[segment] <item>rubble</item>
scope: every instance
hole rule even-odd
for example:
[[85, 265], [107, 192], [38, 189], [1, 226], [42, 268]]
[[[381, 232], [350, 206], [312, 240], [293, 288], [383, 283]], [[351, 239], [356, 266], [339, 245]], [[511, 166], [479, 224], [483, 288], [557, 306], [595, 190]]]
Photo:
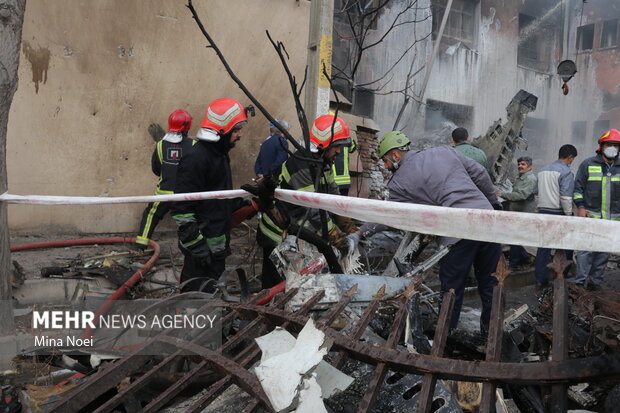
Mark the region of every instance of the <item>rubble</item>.
[[299, 308], [310, 297], [321, 291], [326, 292], [320, 303], [322, 305], [328, 305], [338, 302], [347, 290], [348, 292], [355, 284], [358, 288], [351, 298], [352, 303], [361, 304], [367, 303], [371, 301], [378, 290], [385, 286], [385, 298], [389, 298], [394, 297], [403, 292], [412, 281], [406, 278], [399, 278], [363, 275], [341, 274], [318, 274], [311, 277], [304, 275], [289, 273], [287, 280], [287, 290], [294, 288], [300, 290], [297, 296], [288, 304], [287, 308], [293, 310]]
[[[315, 366], [313, 372], [321, 389], [321, 397], [326, 399], [341, 391], [345, 390], [351, 383], [353, 379], [347, 376], [336, 369], [323, 360], [319, 364]], [[261, 358], [261, 363], [265, 362], [273, 357], [290, 351], [294, 348], [297, 341], [293, 335], [277, 326], [272, 332], [264, 336], [255, 339], [262, 353]], [[321, 332], [315, 329], [314, 334]]]
[[[215, 352], [203, 347], [198, 337], [190, 342], [171, 338], [154, 338], [193, 352], [194, 356], [175, 354], [142, 360], [138, 355], [129, 355], [116, 360], [79, 359], [76, 369], [87, 368], [87, 376], [77, 381], [80, 386], [57, 396], [47, 390], [31, 393], [44, 395], [37, 402], [46, 403], [58, 412], [82, 410], [92, 403], [98, 413], [139, 406], [145, 411], [183, 411], [236, 413], [274, 407], [272, 390], [276, 389], [277, 406], [290, 411], [330, 411], [402, 412], [420, 409], [421, 404], [438, 412], [455, 412], [494, 405], [501, 411], [545, 411], [551, 400], [543, 385], [584, 382], [567, 390], [571, 405], [596, 410], [613, 394], [614, 378], [620, 376], [620, 368], [614, 354], [618, 346], [617, 312], [618, 295], [587, 291], [567, 284], [569, 327], [564, 337], [555, 337], [553, 315], [556, 308], [552, 290], [541, 291], [539, 306], [521, 305], [496, 315], [502, 338], [501, 357], [496, 363], [484, 358], [491, 341], [467, 324], [447, 336], [443, 353], [438, 339], [429, 340], [446, 322], [437, 319], [434, 301], [436, 293], [421, 284], [411, 284], [412, 278], [324, 273], [314, 275], [290, 273], [286, 291], [267, 307], [253, 305], [260, 296], [252, 297], [250, 303], [223, 301], [225, 334], [223, 346]], [[283, 361], [273, 362], [270, 379], [262, 384], [251, 366], [279, 358], [301, 341], [315, 350], [301, 350]], [[491, 405], [482, 396], [484, 385], [474, 383], [467, 392], [463, 381], [498, 383], [495, 400]], [[551, 350], [557, 339], [568, 340], [569, 356], [565, 361], [556, 361]], [[313, 333], [306, 337], [297, 333], [315, 318]], [[155, 378], [169, 376], [171, 380], [163, 383]], [[475, 308], [471, 313], [474, 321], [478, 318]], [[265, 336], [273, 325], [280, 326]], [[59, 378], [66, 378], [66, 373], [56, 373]], [[45, 279], [49, 282], [74, 280]]]

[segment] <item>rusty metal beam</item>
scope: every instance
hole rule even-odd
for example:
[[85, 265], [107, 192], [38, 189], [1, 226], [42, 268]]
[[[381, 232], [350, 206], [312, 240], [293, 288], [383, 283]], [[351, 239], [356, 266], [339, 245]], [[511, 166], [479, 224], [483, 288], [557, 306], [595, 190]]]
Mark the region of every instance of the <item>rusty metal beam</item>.
[[[494, 275], [498, 280], [498, 285], [494, 288], [489, 330], [488, 334], [486, 352], [486, 361], [497, 362], [501, 361], [502, 342], [504, 325], [505, 299], [505, 280], [511, 273], [505, 257], [501, 255]], [[492, 382], [485, 382], [482, 387], [482, 395], [480, 407], [480, 413], [495, 413], [496, 391], [496, 383]]]
[[[192, 369], [186, 373], [157, 397], [149, 402], [141, 411], [141, 413], [158, 412], [170, 401], [197, 378], [208, 367], [208, 363], [202, 361]], [[229, 379], [226, 383], [220, 380], [209, 387], [210, 391], [205, 396], [217, 397], [222, 392], [231, 384], [232, 379], [232, 375], [227, 375], [224, 377]], [[256, 355], [249, 346], [239, 354], [234, 361], [243, 367], [248, 367]]]
[[253, 413], [258, 407], [259, 403], [257, 401], [253, 401], [241, 412], [244, 413]]
[[[451, 316], [453, 311], [455, 299], [455, 291], [452, 289], [443, 294], [443, 299], [438, 321], [434, 336], [433, 345], [431, 349], [431, 357], [442, 357], [450, 328]], [[417, 411], [423, 413], [430, 413], [437, 379], [433, 373], [428, 373], [424, 375]]]
[[[367, 391], [361, 401], [358, 409], [358, 413], [366, 413], [370, 411], [374, 405], [379, 392], [383, 384], [386, 375], [388, 371], [388, 366], [384, 363], [377, 363], [374, 371], [368, 386]], [[398, 301], [399, 305], [399, 309], [395, 316], [391, 330], [386, 343], [385, 348], [391, 349], [395, 348], [402, 333], [404, 327], [407, 314], [407, 305], [408, 297], [404, 296]]]
[[[561, 277], [557, 277], [554, 281], [554, 290], [553, 323], [552, 358], [555, 361], [563, 361], [568, 359], [568, 339], [569, 335], [568, 322], [568, 304], [566, 280]], [[567, 390], [566, 384], [562, 383], [557, 383], [552, 386], [552, 393], [550, 411], [554, 413], [562, 413], [566, 412], [568, 407]]]
[[259, 400], [267, 406], [269, 406], [268, 398], [263, 391], [256, 376], [237, 363], [214, 351], [201, 346], [197, 344], [174, 337], [164, 335], [157, 338], [160, 342], [192, 352], [202, 357], [205, 362], [213, 369], [224, 375], [230, 374], [237, 385], [252, 396]]
[[[494, 288], [492, 308], [486, 351], [486, 361], [493, 362], [499, 362], [501, 357], [504, 317], [505, 305], [505, 288], [502, 282]], [[496, 391], [496, 383], [492, 382], [484, 382], [482, 389], [482, 397], [480, 407], [480, 413], [495, 413]]]
[[[571, 263], [566, 257], [565, 251], [561, 250], [556, 250], [552, 262], [548, 265], [555, 273], [556, 277], [554, 281], [553, 312], [553, 328], [552, 351], [552, 359], [555, 361], [562, 361], [568, 359], [568, 332], [568, 290], [564, 278], [564, 272]], [[560, 383], [552, 385], [550, 411], [555, 412], [566, 412], [568, 407], [567, 388], [565, 384]]]
[[[386, 363], [391, 370], [415, 374], [436, 373], [438, 378], [446, 378], [469, 381], [488, 381], [492, 380], [522, 384], [549, 384], [561, 382], [578, 382], [609, 378], [620, 377], [620, 358], [615, 355], [607, 355], [578, 359], [532, 363], [508, 363], [443, 359], [417, 354], [410, 354], [391, 349], [379, 348], [366, 343], [357, 342], [329, 328], [324, 328], [325, 335], [334, 342], [334, 349], [342, 349], [347, 351], [350, 357], [371, 364]], [[297, 328], [302, 328], [308, 317], [298, 316], [278, 309], [264, 308], [236, 303], [222, 303], [222, 306], [252, 313], [261, 313], [277, 322], [289, 321]]]
[[358, 285], [356, 284], [348, 290], [341, 298], [337, 304], [331, 307], [329, 311], [316, 323], [318, 328], [326, 327], [330, 327], [333, 322], [341, 313], [350, 302], [353, 294], [357, 293]]
[[[129, 397], [144, 387], [159, 374], [165, 368], [173, 362], [184, 356], [182, 351], [177, 351], [168, 356], [153, 368], [138, 378], [122, 391], [114, 396], [92, 413], [101, 413], [110, 412], [117, 406]], [[169, 400], [191, 383], [191, 381], [187, 382], [186, 375], [176, 382], [175, 385], [163, 392], [157, 399], [152, 401], [149, 405], [166, 397], [170, 394]], [[279, 299], [274, 306], [281, 307], [293, 298], [297, 291], [296, 289], [292, 289]], [[255, 323], [251, 323], [244, 328], [243, 333], [247, 333], [258, 324], [261, 318], [257, 318]], [[222, 318], [222, 324], [227, 323], [231, 321], [235, 313], [231, 313]], [[205, 331], [198, 336], [193, 341], [199, 341], [211, 333], [210, 331]], [[226, 348], [230, 348], [237, 343], [240, 335], [233, 338], [238, 340], [228, 345], [230, 341], [225, 344]], [[198, 378], [198, 373], [189, 375], [194, 379]], [[252, 301], [253, 303], [257, 302], [257, 296]], [[206, 367], [207, 363], [203, 363], [201, 367]]]
[[[101, 369], [96, 373], [85, 383], [68, 392], [64, 397], [49, 410], [50, 413], [62, 413], [72, 411], [78, 411], [82, 409], [95, 399], [114, 387], [123, 379], [152, 359], [152, 356], [147, 355], [153, 346], [157, 345], [155, 338], [147, 342], [140, 348], [105, 368]], [[198, 313], [212, 307], [211, 302], [199, 308], [196, 313]], [[221, 320], [229, 320], [233, 317], [232, 312]], [[166, 335], [168, 330], [159, 334], [158, 336]], [[207, 331], [204, 336], [198, 336], [205, 337], [213, 332]]]
[[[232, 375], [228, 375], [210, 387], [209, 391], [187, 409], [187, 413], [199, 413], [224, 390], [228, 387], [232, 379]], [[306, 314], [324, 297], [324, 291], [320, 291], [309, 300], [299, 309], [298, 314]], [[260, 354], [260, 350], [254, 341], [245, 351], [249, 352], [249, 355], [239, 362], [244, 367]], [[260, 403], [256, 400], [254, 400], [257, 407]], [[284, 329], [288, 323], [283, 324]]]
[[[353, 329], [350, 335], [351, 339], [356, 341], [360, 339], [371, 320], [379, 305], [379, 301], [385, 294], [385, 285], [380, 288], [380, 289], [369, 304]], [[346, 356], [346, 351], [340, 350], [336, 356], [332, 359], [331, 364], [336, 368], [340, 368], [342, 365]]]

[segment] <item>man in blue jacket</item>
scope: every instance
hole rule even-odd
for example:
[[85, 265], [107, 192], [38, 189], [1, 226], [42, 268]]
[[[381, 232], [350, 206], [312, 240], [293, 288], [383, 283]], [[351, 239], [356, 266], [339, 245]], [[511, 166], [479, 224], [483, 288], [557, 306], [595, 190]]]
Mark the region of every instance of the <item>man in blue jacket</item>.
[[[558, 157], [559, 159], [541, 169], [538, 175], [538, 212], [543, 214], [560, 215], [572, 215], [572, 196], [574, 189], [574, 177], [570, 166], [577, 155], [577, 150], [573, 145], [565, 144], [559, 150]], [[535, 275], [537, 286], [544, 287], [548, 285], [548, 267], [551, 249], [547, 248], [538, 248], [536, 258], [535, 271]], [[566, 254], [567, 259], [572, 259], [572, 251], [567, 251]]]
[[[281, 132], [273, 123], [269, 123], [270, 129], [270, 136], [261, 144], [259, 153], [255, 163], [254, 169], [258, 181], [268, 175], [273, 174], [277, 177], [280, 174], [281, 166], [288, 157], [288, 142], [286, 138], [282, 136]], [[275, 119], [285, 129], [290, 130], [291, 125], [287, 121]]]

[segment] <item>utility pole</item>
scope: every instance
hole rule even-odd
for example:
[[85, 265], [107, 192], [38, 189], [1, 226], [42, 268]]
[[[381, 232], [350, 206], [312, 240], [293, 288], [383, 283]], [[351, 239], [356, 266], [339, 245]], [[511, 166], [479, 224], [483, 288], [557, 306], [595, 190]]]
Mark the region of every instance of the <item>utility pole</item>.
[[311, 2], [307, 62], [308, 74], [305, 93], [304, 109], [310, 126], [316, 117], [322, 115], [327, 114], [329, 110], [330, 94], [330, 87], [329, 82], [324, 73], [324, 67], [331, 78], [332, 62], [332, 39], [334, 4], [333, 0], [311, 0], [311, 1]]
[[[13, 97], [17, 88], [18, 78], [17, 74], [20, 54], [22, 29], [26, 0], [10, 1], [0, 0], [0, 36], [3, 40], [0, 46], [0, 68], [2, 68], [2, 80], [0, 84], [0, 194], [7, 192], [6, 147], [6, 137], [9, 112]], [[12, 296], [11, 283], [11, 265], [9, 243], [8, 218], [7, 213], [8, 205], [4, 202], [0, 202], [0, 334], [7, 334], [13, 331], [13, 314], [10, 300]]]

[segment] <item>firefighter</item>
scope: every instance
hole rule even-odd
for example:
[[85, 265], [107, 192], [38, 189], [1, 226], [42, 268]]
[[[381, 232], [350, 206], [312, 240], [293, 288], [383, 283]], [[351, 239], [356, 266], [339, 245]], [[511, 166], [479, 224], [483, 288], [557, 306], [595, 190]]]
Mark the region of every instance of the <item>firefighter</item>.
[[332, 167], [335, 181], [338, 186], [340, 194], [344, 196], [348, 196], [351, 184], [351, 179], [349, 167], [349, 154], [354, 152], [357, 148], [355, 140], [352, 140], [350, 146], [344, 146], [341, 151], [334, 160]]
[[[225, 269], [225, 259], [230, 253], [230, 226], [232, 213], [243, 205], [245, 201], [234, 199], [203, 200], [175, 202], [172, 207], [172, 214], [178, 228], [179, 247], [185, 257], [181, 278], [181, 292], [192, 291], [214, 292], [215, 282]], [[229, 153], [242, 136], [242, 128], [247, 122], [246, 110], [238, 101], [228, 98], [222, 98], [209, 103], [195, 141], [191, 147], [184, 155], [178, 167], [175, 192], [182, 193], [228, 190], [232, 189], [232, 180]]]
[[[393, 175], [388, 184], [390, 201], [402, 202], [458, 208], [492, 209], [500, 207], [489, 175], [483, 166], [448, 146], [442, 146], [421, 151], [409, 150], [410, 141], [401, 131], [391, 131], [380, 140], [378, 155]], [[439, 276], [442, 294], [451, 289], [455, 289], [455, 300], [453, 314], [451, 320], [451, 329], [457, 326], [462, 304], [465, 284], [469, 270], [473, 263], [478, 284], [478, 289], [482, 302], [481, 331], [486, 332], [489, 323], [493, 290], [498, 280], [491, 275], [495, 271], [501, 252], [500, 245], [495, 243], [442, 237], [440, 241], [440, 245], [451, 245], [450, 251], [440, 262]]]
[[[302, 191], [326, 193], [340, 195], [339, 190], [334, 178], [332, 164], [335, 158], [343, 149], [352, 144], [348, 126], [342, 119], [333, 115], [322, 115], [315, 120], [310, 131], [310, 149], [315, 162], [304, 159], [309, 155], [296, 151], [282, 166], [279, 188]], [[274, 248], [282, 241], [283, 231], [271, 220], [267, 214], [262, 214], [257, 235], [257, 242], [263, 249], [262, 288], [269, 288], [282, 281], [275, 267], [269, 257]], [[330, 242], [345, 254], [355, 250], [360, 237], [356, 234], [357, 228], [349, 218], [334, 216], [337, 226], [330, 217], [327, 222]], [[321, 220], [319, 210], [283, 203], [284, 208], [288, 214], [291, 222], [304, 225], [317, 233], [321, 228]], [[318, 187], [314, 184], [319, 173]]]
[[[599, 145], [596, 155], [584, 160], [580, 165], [575, 180], [573, 199], [578, 209], [576, 214], [580, 217], [620, 221], [620, 161], [618, 157], [620, 146], [620, 131], [612, 129], [602, 135], [598, 141]], [[576, 253], [576, 273], [574, 283], [581, 285], [587, 284], [588, 289], [599, 290], [604, 280], [604, 273], [609, 257], [608, 253], [589, 251], [581, 251]]]
[[[151, 163], [153, 173], [159, 177], [156, 191], [157, 195], [174, 193], [178, 165], [183, 153], [184, 149], [191, 145], [188, 133], [192, 123], [192, 118], [188, 112], [179, 108], [170, 114], [168, 120], [168, 131], [161, 140], [157, 142], [152, 158]], [[171, 202], [154, 202], [148, 204], [143, 213], [139, 231], [135, 243], [136, 247], [142, 250], [146, 248], [156, 226], [169, 210], [171, 206]]]

